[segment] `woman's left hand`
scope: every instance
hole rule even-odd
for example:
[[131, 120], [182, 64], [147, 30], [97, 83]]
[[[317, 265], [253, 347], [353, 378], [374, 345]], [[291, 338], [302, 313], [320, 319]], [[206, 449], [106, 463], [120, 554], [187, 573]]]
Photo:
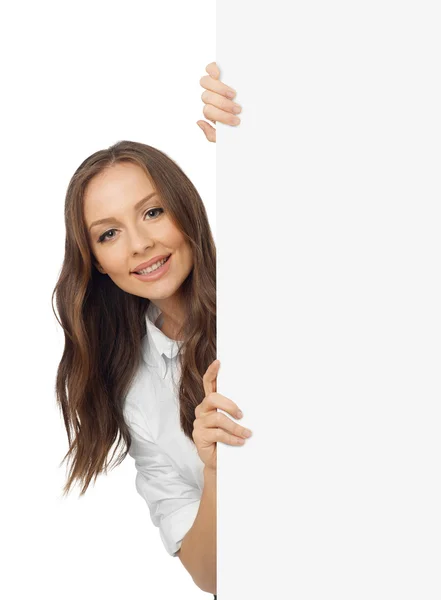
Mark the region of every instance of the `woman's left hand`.
[[233, 401], [217, 392], [217, 378], [220, 362], [214, 361], [208, 368], [203, 378], [205, 396], [203, 400], [195, 409], [196, 418], [193, 424], [193, 437], [199, 456], [206, 468], [215, 471], [217, 467], [217, 441], [234, 446], [243, 445], [246, 439], [251, 435], [251, 431], [238, 424], [217, 409], [221, 409], [239, 420], [242, 416], [239, 407]]
[[[237, 114], [241, 112], [241, 106], [232, 100], [236, 94], [235, 90], [226, 85], [219, 80], [220, 72], [215, 62], [211, 62], [206, 68], [208, 75], [203, 76], [200, 80], [200, 85], [205, 89], [201, 97], [205, 105], [203, 109], [204, 116], [213, 123], [220, 122], [228, 125], [235, 126], [241, 122]], [[209, 142], [216, 142], [216, 129], [203, 120], [199, 120], [197, 123], [204, 132]]]

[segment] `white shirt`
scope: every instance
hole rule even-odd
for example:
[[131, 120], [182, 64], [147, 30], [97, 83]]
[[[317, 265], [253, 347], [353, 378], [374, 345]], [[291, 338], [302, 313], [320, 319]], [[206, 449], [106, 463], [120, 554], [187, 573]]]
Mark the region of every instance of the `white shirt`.
[[169, 339], [155, 324], [162, 312], [151, 302], [146, 317], [147, 332], [142, 341], [142, 361], [128, 394], [124, 409], [124, 417], [132, 436], [132, 444], [129, 454], [134, 458], [137, 471], [136, 488], [148, 505], [152, 521], [159, 529], [161, 538], [168, 553], [174, 557], [181, 546], [182, 540], [194, 522], [198, 511], [204, 483], [203, 472], [204, 464], [199, 457], [196, 446], [180, 429], [178, 390], [180, 369], [177, 355], [182, 342]]

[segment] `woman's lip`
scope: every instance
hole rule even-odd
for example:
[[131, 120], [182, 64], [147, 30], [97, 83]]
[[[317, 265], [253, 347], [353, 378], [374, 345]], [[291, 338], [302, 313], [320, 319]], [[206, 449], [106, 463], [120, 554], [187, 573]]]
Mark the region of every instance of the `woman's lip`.
[[134, 269], [133, 269], [132, 273], [137, 272], [151, 266], [161, 260], [165, 258], [167, 258], [171, 255], [158, 255], [152, 259], [147, 262], [142, 263], [139, 265]]
[[166, 261], [161, 267], [150, 273], [146, 274], [141, 274], [134, 272], [132, 274], [133, 276], [142, 281], [150, 281], [158, 279], [168, 271], [170, 266], [171, 258], [171, 254]]

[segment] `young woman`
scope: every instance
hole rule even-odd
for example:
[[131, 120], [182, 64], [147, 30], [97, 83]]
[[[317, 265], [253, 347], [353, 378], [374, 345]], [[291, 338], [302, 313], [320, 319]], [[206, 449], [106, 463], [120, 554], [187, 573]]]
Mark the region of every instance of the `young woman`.
[[[241, 417], [236, 403], [216, 392], [216, 379], [220, 363], [216, 359], [216, 251], [205, 208], [196, 189], [176, 163], [154, 147], [124, 140], [87, 158], [78, 168], [69, 183], [65, 203], [66, 244], [64, 262], [54, 293], [60, 322], [65, 334], [65, 349], [57, 372], [56, 391], [68, 436], [70, 468], [64, 495], [77, 480], [82, 485], [81, 494], [85, 493], [92, 479], [121, 462], [128, 453], [135, 459], [137, 491], [144, 497], [169, 555], [178, 556], [200, 589], [216, 594], [216, 443], [242, 445], [250, 432], [216, 409], [221, 409], [236, 419]], [[202, 79], [204, 114], [210, 121], [236, 125], [233, 100], [227, 97], [231, 89], [220, 81], [216, 63], [209, 64]], [[209, 141], [215, 141], [215, 129], [203, 120], [198, 122]], [[123, 447], [114, 466], [110, 463], [121, 443]]]

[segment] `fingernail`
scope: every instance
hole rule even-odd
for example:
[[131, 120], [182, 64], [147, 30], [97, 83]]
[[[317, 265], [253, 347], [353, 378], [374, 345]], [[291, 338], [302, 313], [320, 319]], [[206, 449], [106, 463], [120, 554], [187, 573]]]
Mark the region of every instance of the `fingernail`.
[[197, 123], [197, 124], [201, 129], [202, 131], [203, 129], [203, 128], [200, 123]]
[[236, 92], [234, 91], [227, 91], [226, 93], [227, 97], [232, 98], [236, 95]]
[[242, 411], [239, 410], [237, 413], [238, 418], [243, 418], [243, 414]]

